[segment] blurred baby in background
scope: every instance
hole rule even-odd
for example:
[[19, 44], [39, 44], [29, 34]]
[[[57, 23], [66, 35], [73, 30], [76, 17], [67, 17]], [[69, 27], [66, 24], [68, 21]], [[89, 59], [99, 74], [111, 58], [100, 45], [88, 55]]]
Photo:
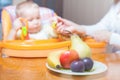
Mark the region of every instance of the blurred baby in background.
[[[54, 16], [56, 16], [54, 12], [54, 11], [51, 10], [47, 8], [43, 8], [38, 6], [37, 4], [32, 1], [25, 1], [21, 3], [16, 6], [16, 15], [17, 17], [13, 24], [13, 26], [8, 37], [8, 40], [14, 40], [18, 38], [19, 36], [18, 37], [19, 32], [18, 31], [25, 25], [21, 22], [20, 18], [23, 18], [27, 20], [28, 22], [28, 30], [29, 38], [32, 39], [39, 40], [43, 39], [42, 40], [54, 38], [57, 38], [57, 35], [54, 30], [51, 26], [52, 22], [53, 21], [55, 20], [56, 21]], [[46, 19], [44, 18], [47, 17]], [[50, 17], [51, 16], [53, 17]]]

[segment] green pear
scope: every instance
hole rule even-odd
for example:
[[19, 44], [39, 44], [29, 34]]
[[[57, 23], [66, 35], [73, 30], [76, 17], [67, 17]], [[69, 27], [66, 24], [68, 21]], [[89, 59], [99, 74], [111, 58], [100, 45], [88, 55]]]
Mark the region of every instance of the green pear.
[[78, 52], [79, 56], [81, 59], [87, 57], [91, 57], [91, 50], [89, 46], [83, 41], [82, 40], [78, 35], [74, 34], [72, 35], [71, 36], [71, 45], [70, 49], [75, 50]]

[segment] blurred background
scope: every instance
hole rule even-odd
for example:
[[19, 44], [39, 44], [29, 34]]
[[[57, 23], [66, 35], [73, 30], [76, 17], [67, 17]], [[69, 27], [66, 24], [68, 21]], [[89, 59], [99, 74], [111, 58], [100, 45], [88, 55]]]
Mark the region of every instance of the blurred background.
[[[32, 0], [41, 6], [44, 6], [52, 9], [60, 16], [73, 21], [79, 24], [81, 24], [84, 25], [82, 24], [89, 25], [94, 24], [100, 20], [106, 13], [109, 9], [112, 4], [112, 0]], [[9, 5], [15, 5], [23, 1], [26, 1], [24, 0], [0, 0], [0, 13], [2, 9], [2, 8]], [[0, 39], [2, 39], [2, 35], [1, 32], [2, 34], [1, 27], [1, 21], [0, 23]]]

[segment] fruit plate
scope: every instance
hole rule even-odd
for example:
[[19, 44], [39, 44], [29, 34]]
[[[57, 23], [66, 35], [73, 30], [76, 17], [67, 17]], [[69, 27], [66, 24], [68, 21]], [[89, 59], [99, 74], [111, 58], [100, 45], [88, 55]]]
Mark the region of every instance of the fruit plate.
[[96, 61], [94, 61], [94, 64], [92, 69], [90, 70], [92, 71], [79, 72], [72, 72], [69, 68], [68, 70], [64, 69], [58, 70], [59, 69], [55, 69], [51, 67], [46, 63], [46, 67], [50, 70], [58, 73], [69, 75], [90, 75], [99, 74], [105, 72], [107, 70], [107, 66], [104, 64], [100, 62]]

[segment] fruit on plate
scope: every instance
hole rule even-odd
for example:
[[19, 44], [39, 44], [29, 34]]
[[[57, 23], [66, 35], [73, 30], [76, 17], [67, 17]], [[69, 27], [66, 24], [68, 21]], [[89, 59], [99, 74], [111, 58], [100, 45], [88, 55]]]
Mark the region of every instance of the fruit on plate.
[[75, 72], [79, 72], [88, 71], [91, 69], [92, 69], [93, 65], [93, 62], [91, 58], [91, 50], [87, 44], [81, 40], [81, 39], [78, 35], [74, 34], [72, 34], [71, 37], [71, 45], [69, 49], [70, 50], [60, 50], [53, 52], [48, 55], [47, 61], [49, 66], [56, 69], [60, 69], [62, 68], [66, 69], [70, 69]]
[[83, 42], [79, 36], [75, 34], [71, 35], [71, 45], [70, 49], [74, 50], [78, 52], [80, 58], [91, 57], [91, 50], [89, 46], [84, 42]]
[[80, 60], [76, 60], [78, 61], [73, 61], [71, 64], [70, 70], [71, 68], [72, 72], [84, 72], [85, 70], [84, 62]]
[[53, 52], [49, 53], [48, 57], [47, 58], [47, 62], [50, 67], [57, 69], [61, 69], [62, 67], [60, 61], [60, 55], [63, 51], [64, 53], [64, 50], [60, 50]]
[[70, 67], [71, 62], [75, 61], [73, 60], [78, 60], [79, 58], [79, 57], [78, 53], [74, 50], [69, 50], [62, 52], [62, 54], [60, 56], [60, 62], [63, 68], [69, 69]]
[[85, 70], [88, 71], [92, 69], [94, 61], [93, 63], [93, 60], [90, 58], [87, 57], [81, 60], [84, 62], [85, 66]]
[[90, 71], [93, 67], [94, 62], [93, 61], [91, 58], [85, 57], [87, 58], [80, 59], [72, 62], [70, 66], [72, 66], [69, 68], [73, 71], [71, 72], [79, 72]]

